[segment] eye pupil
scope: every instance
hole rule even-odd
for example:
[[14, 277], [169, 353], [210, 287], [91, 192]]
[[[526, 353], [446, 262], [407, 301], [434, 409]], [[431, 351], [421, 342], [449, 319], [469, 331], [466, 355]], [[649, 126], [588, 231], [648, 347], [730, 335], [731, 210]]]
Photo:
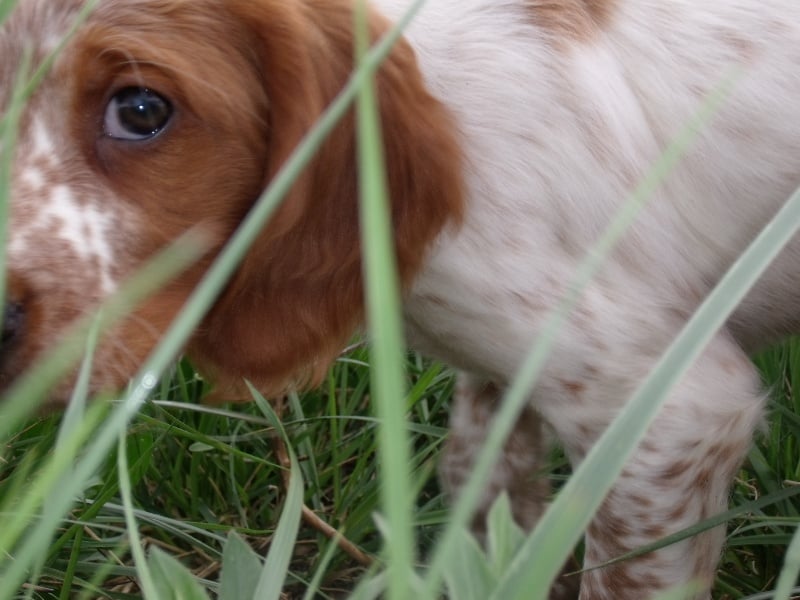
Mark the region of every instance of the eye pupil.
[[121, 122], [132, 132], [144, 134], [152, 134], [157, 132], [163, 125], [168, 113], [168, 107], [162, 99], [146, 90], [138, 90], [134, 93], [127, 94], [120, 100], [118, 110]]
[[168, 101], [156, 92], [144, 87], [129, 87], [121, 90], [114, 95], [107, 106], [104, 125], [107, 135], [113, 138], [129, 140], [141, 140], [150, 138], [158, 133], [165, 127], [172, 115], [172, 107]]

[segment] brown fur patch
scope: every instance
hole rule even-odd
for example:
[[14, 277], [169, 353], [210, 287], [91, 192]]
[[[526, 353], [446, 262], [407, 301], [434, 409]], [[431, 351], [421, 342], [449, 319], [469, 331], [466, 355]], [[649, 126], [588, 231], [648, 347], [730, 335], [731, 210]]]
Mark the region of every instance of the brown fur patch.
[[587, 42], [591, 41], [604, 29], [611, 19], [616, 6], [616, 0], [528, 0], [526, 4], [535, 25], [549, 31], [557, 40]]

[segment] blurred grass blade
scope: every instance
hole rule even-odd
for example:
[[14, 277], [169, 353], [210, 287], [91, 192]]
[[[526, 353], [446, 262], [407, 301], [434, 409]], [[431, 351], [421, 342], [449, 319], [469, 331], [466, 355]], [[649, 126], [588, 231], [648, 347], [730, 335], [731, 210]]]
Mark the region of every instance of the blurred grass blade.
[[145, 600], [159, 600], [158, 591], [145, 556], [142, 540], [139, 534], [138, 525], [134, 516], [134, 511], [127, 459], [126, 438], [126, 432], [121, 430], [118, 437], [117, 458], [119, 488], [122, 501], [127, 532], [130, 547], [138, 577], [138, 584]]
[[220, 582], [219, 600], [246, 600], [254, 598], [262, 568], [261, 559], [237, 533], [231, 531], [226, 542], [223, 553]]
[[[394, 238], [390, 214], [379, 112], [373, 80], [365, 80], [361, 87], [357, 103], [357, 124], [362, 258], [365, 284], [367, 322], [372, 346], [371, 377], [372, 402], [380, 423], [378, 434], [382, 479], [380, 488], [388, 529], [384, 546], [388, 571], [387, 599], [404, 600], [411, 596], [409, 586], [414, 550], [409, 442], [406, 427], [405, 389], [403, 359], [405, 353], [400, 315], [399, 286], [394, 250]], [[356, 11], [356, 57], [361, 61], [369, 43], [366, 2], [360, 1]]]
[[[328, 567], [337, 552], [339, 544], [343, 537], [341, 532], [337, 532], [335, 536], [331, 539], [325, 552], [321, 559], [316, 566], [315, 573], [312, 579], [304, 592], [302, 600], [314, 600], [320, 596], [319, 592]], [[225, 600], [223, 597], [219, 600]]]
[[148, 564], [153, 576], [153, 580], [155, 587], [155, 593], [152, 597], [146, 596], [147, 600], [210, 600], [208, 596], [190, 571], [180, 562], [157, 547], [154, 547], [148, 560]]
[[511, 563], [526, 539], [525, 533], [514, 521], [511, 502], [505, 491], [496, 499], [489, 512], [487, 519], [487, 538], [486, 543], [487, 553], [494, 573], [499, 576]]
[[500, 410], [495, 416], [477, 460], [472, 470], [472, 475], [459, 492], [459, 497], [451, 512], [451, 518], [439, 542], [426, 577], [425, 599], [436, 597], [443, 570], [456, 550], [459, 531], [467, 526], [482, 494], [484, 486], [521, 412], [527, 404], [530, 393], [547, 360], [560, 330], [585, 289], [648, 200], [679, 162], [702, 129], [717, 111], [737, 80], [739, 74], [737, 70], [728, 75], [700, 107], [692, 120], [684, 126], [653, 167], [622, 206], [598, 242], [579, 265], [562, 302], [548, 317], [528, 356], [524, 359], [517, 375], [508, 390]]
[[363, 578], [350, 596], [349, 600], [376, 600], [385, 597], [385, 592], [387, 587], [386, 574], [382, 572], [378, 574]]
[[98, 342], [101, 332], [101, 311], [90, 328], [87, 336], [85, 349], [83, 353], [83, 358], [74, 388], [60, 425], [57, 441], [57, 447], [72, 433], [77, 429], [83, 420], [87, 405], [90, 386], [91, 371]]
[[290, 562], [294, 551], [302, 513], [303, 501], [303, 484], [301, 472], [296, 456], [280, 420], [263, 396], [248, 383], [252, 395], [259, 407], [285, 443], [290, 462], [290, 471], [286, 498], [279, 522], [271, 541], [269, 549], [253, 600], [280, 600], [283, 589], [283, 583], [287, 576]]
[[795, 591], [794, 586], [798, 579], [798, 574], [800, 574], [800, 528], [797, 528], [787, 549], [784, 560], [784, 565], [781, 571], [773, 596], [774, 600], [789, 600], [792, 595]]
[[[42, 555], [46, 555], [54, 532], [76, 497], [84, 488], [85, 482], [94, 471], [85, 473], [76, 465], [73, 478], [64, 479], [63, 474], [70, 471], [74, 458], [81, 449], [84, 442], [91, 437], [105, 412], [105, 407], [97, 404], [90, 408], [80, 428], [63, 440], [59, 452], [51, 455], [43, 467], [30, 481], [22, 494], [15, 499], [13, 505], [3, 507], [0, 511], [4, 516], [3, 525], [0, 529], [0, 556], [13, 556], [15, 560], [0, 562], [0, 600], [10, 599], [27, 576], [30, 569]], [[107, 457], [107, 451], [100, 456], [94, 455], [96, 459], [95, 467]], [[48, 502], [48, 511], [40, 511], [46, 497]]]
[[20, 0], [0, 0], [0, 26], [11, 13], [16, 6]]
[[[86, 350], [76, 386], [69, 404], [60, 425], [55, 445], [55, 449], [58, 454], [64, 446], [69, 447], [70, 439], [81, 439], [81, 430], [85, 421], [86, 406], [89, 384], [90, 372], [99, 331], [97, 322], [90, 332], [86, 346]], [[40, 569], [44, 566], [48, 553], [42, 553], [38, 558], [38, 563], [34, 572], [36, 576], [32, 578], [32, 582], [38, 579]], [[42, 510], [45, 514], [50, 511], [51, 496], [45, 496]], [[71, 469], [66, 469], [61, 474], [61, 480], [65, 481], [72, 477]], [[56, 482], [55, 489], [61, 489], [61, 484]]]
[[[590, 451], [556, 499], [549, 507], [493, 598], [507, 600], [524, 597], [517, 592], [544, 581], [554, 581], [568, 554], [600, 505], [630, 456], [644, 435], [671, 391], [771, 262], [800, 228], [800, 190], [798, 190], [760, 233], [724, 276], [714, 290], [701, 305], [620, 414]], [[560, 541], [558, 547], [546, 552], [541, 552], [553, 538]], [[546, 586], [541, 597], [547, 597]]]
[[462, 530], [455, 557], [444, 574], [449, 598], [455, 598], [459, 600], [484, 600], [489, 597], [496, 584], [496, 577], [492, 572], [488, 561], [479, 544], [468, 531]]

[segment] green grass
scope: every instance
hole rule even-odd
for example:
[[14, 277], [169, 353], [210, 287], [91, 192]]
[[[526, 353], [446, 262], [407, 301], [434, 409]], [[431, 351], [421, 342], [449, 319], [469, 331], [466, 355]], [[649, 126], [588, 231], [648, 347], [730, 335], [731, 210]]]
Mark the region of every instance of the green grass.
[[[213, 581], [219, 574], [224, 541], [231, 530], [237, 531], [265, 555], [284, 505], [287, 492], [282, 469], [275, 456], [276, 431], [255, 405], [236, 407], [234, 411], [197, 405], [203, 385], [185, 365], [174, 378], [158, 390], [155, 402], [147, 404], [126, 435], [127, 473], [120, 479], [116, 451], [110, 454], [50, 546], [36, 598], [75, 597], [105, 564], [109, 572], [101, 584], [112, 597], [126, 597], [110, 591], [138, 590], [132, 583], [137, 573], [131, 562], [120, 493], [120, 481], [129, 480], [143, 543], [149, 547], [159, 547], [180, 558], [202, 579]], [[369, 554], [379, 555], [382, 543], [372, 515], [379, 510], [380, 491], [376, 453], [375, 419], [371, 415], [366, 349], [360, 348], [334, 367], [324, 387], [303, 396], [288, 398], [282, 415], [290, 446], [295, 449], [305, 484], [304, 503], [328, 524], [344, 532], [347, 539]], [[407, 409], [413, 420], [411, 471], [416, 502], [415, 519], [421, 531], [421, 543], [428, 546], [445, 513], [432, 468], [444, 434], [443, 422], [452, 379], [441, 367], [415, 359], [409, 363], [410, 383], [421, 383], [409, 396]], [[9, 440], [0, 469], [0, 506], [17, 494], [31, 470], [35, 470], [55, 445], [59, 416], [34, 421]], [[303, 527], [295, 545], [288, 589], [302, 590], [314, 574], [332, 541], [313, 527]], [[336, 551], [329, 563], [322, 583], [325, 589], [352, 589], [362, 569], [345, 553]], [[64, 585], [70, 586], [69, 595], [63, 596]]]
[[[275, 453], [277, 432], [255, 404], [215, 408], [196, 404], [203, 391], [203, 382], [184, 363], [173, 378], [164, 382], [126, 433], [127, 472], [121, 477], [115, 448], [52, 536], [38, 576], [26, 589], [31, 598], [141, 598], [120, 491], [120, 480], [130, 482], [140, 538], [148, 552], [157, 547], [182, 561], [199, 584], [211, 592], [217, 589], [226, 537], [235, 530], [261, 555], [266, 555], [287, 498], [286, 479]], [[376, 452], [376, 421], [371, 415], [367, 348], [361, 347], [337, 362], [322, 388], [287, 400], [281, 419], [305, 482], [304, 504], [368, 555], [379, 556], [383, 540], [373, 515], [380, 512], [380, 464]], [[799, 481], [797, 388], [800, 342], [794, 341], [761, 355], [757, 360], [774, 392], [770, 430], [758, 440], [751, 462], [743, 468], [732, 495], [732, 507], [746, 511], [729, 522], [730, 537], [716, 587], [717, 598], [737, 598], [772, 589], [782, 566], [785, 550], [800, 520], [800, 500], [796, 497], [756, 510], [748, 509], [751, 502], [787, 487], [786, 481]], [[436, 480], [434, 466], [445, 432], [448, 399], [453, 389], [449, 371], [411, 355], [406, 362], [409, 390], [406, 411], [410, 421], [414, 509], [413, 524], [420, 558], [428, 556], [447, 516], [446, 507]], [[315, 576], [321, 585], [316, 598], [349, 596], [366, 569], [317, 529], [304, 522], [292, 547], [285, 597], [302, 598]], [[32, 420], [7, 442], [0, 465], [0, 505], [8, 508], [56, 444], [60, 415]], [[0, 515], [0, 523], [14, 517], [13, 510]]]

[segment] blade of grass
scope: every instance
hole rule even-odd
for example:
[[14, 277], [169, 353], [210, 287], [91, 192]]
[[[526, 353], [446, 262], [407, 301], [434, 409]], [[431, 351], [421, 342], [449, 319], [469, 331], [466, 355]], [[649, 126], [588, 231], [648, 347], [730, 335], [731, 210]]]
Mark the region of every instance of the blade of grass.
[[[366, 80], [361, 87], [357, 103], [357, 123], [360, 188], [361, 243], [363, 260], [367, 303], [367, 319], [372, 345], [371, 380], [372, 399], [380, 424], [378, 432], [382, 479], [380, 488], [388, 529], [384, 545], [387, 556], [388, 574], [387, 598], [402, 600], [410, 597], [409, 576], [413, 568], [412, 489], [409, 470], [410, 458], [408, 435], [405, 427], [404, 376], [403, 366], [404, 348], [400, 317], [399, 286], [394, 254], [393, 233], [388, 207], [388, 195], [378, 109], [373, 80]], [[365, 2], [360, 1], [355, 12], [356, 52], [357, 60], [362, 60], [369, 42]]]
[[[90, 474], [80, 478], [79, 468], [75, 468], [76, 477], [64, 480], [63, 473], [69, 470], [72, 461], [101, 420], [106, 407], [96, 404], [90, 408], [82, 426], [63, 441], [59, 453], [55, 453], [31, 481], [23, 496], [16, 501], [13, 507], [5, 508], [2, 513], [13, 516], [4, 518], [0, 534], [0, 557], [13, 556], [14, 560], [0, 564], [0, 580], [4, 583], [0, 588], [0, 600], [11, 599], [40, 557], [46, 554], [52, 535]], [[48, 510], [36, 516], [46, 497], [48, 501]], [[12, 551], [19, 540], [22, 544]]]
[[150, 551], [148, 562], [155, 586], [157, 595], [152, 597], [156, 600], [210, 600], [207, 592], [208, 582], [196, 577], [183, 565], [177, 559], [155, 546]]
[[[208, 529], [199, 527], [178, 519], [139, 509], [133, 509], [133, 513], [137, 521], [145, 523], [168, 533], [177, 540], [193, 544], [200, 550], [210, 555], [215, 554], [218, 546], [225, 543], [225, 536]], [[107, 512], [124, 514], [124, 508], [115, 502], [106, 502], [102, 506]], [[204, 542], [199, 538], [209, 538], [214, 544]], [[90, 503], [85, 501], [92, 506], [99, 503], [95, 501]]]
[[315, 600], [318, 596], [320, 588], [328, 567], [336, 554], [340, 542], [343, 538], [343, 532], [337, 531], [335, 536], [331, 539], [326, 550], [316, 568], [313, 578], [309, 583], [304, 593], [302, 600]]
[[222, 560], [219, 600], [246, 600], [253, 597], [257, 587], [262, 564], [261, 558], [253, 550], [239, 535], [231, 531], [225, 544]]
[[85, 583], [85, 588], [75, 600], [95, 600], [109, 598], [102, 589], [101, 584], [114, 569], [114, 564], [110, 557], [115, 556], [122, 556], [128, 548], [121, 542], [112, 552], [108, 553], [110, 559], [98, 566], [89, 581]]
[[[69, 445], [70, 436], [80, 437], [80, 428], [84, 420], [89, 384], [90, 371], [95, 348], [99, 332], [96, 326], [91, 330], [87, 340], [85, 356], [80, 371], [77, 383], [74, 390], [70, 404], [60, 426], [56, 440], [56, 452], [60, 452], [64, 445]], [[38, 580], [48, 555], [44, 553], [37, 557], [37, 563], [33, 566], [30, 579], [32, 583]], [[42, 509], [46, 513], [49, 509], [50, 497], [46, 497]], [[61, 474], [62, 481], [72, 477], [71, 471], [67, 470]], [[29, 591], [33, 590], [36, 586], [30, 585]], [[61, 487], [57, 484], [57, 488]]]
[[59, 596], [59, 600], [69, 600], [72, 589], [76, 571], [76, 567], [81, 555], [81, 548], [84, 532], [83, 527], [76, 529], [72, 542], [72, 549], [70, 553], [70, 557], [66, 572], [64, 576], [63, 585]]
[[88, 333], [82, 362], [74, 389], [60, 425], [58, 437], [56, 443], [56, 448], [74, 431], [78, 428], [84, 417], [89, 394], [91, 371], [95, 352], [100, 333], [100, 323], [102, 319], [98, 315]]
[[281, 422], [262, 395], [248, 383], [252, 395], [262, 412], [285, 442], [290, 462], [290, 472], [287, 493], [280, 519], [271, 543], [253, 600], [280, 600], [282, 592], [282, 587], [288, 573], [289, 565], [293, 553], [301, 518], [303, 502], [303, 483], [300, 469], [296, 456]]
[[6, 20], [16, 6], [20, 0], [0, 0], [0, 25]]
[[795, 590], [793, 586], [796, 584], [800, 570], [800, 527], [795, 532], [789, 545], [786, 551], [783, 568], [778, 579], [773, 598], [776, 600], [789, 600]]
[[118, 478], [120, 494], [122, 499], [124, 516], [131, 551], [138, 574], [138, 583], [144, 598], [148, 600], [158, 600], [157, 589], [145, 556], [136, 520], [133, 511], [133, 501], [130, 481], [128, 477], [128, 470], [126, 444], [126, 434], [124, 430], [119, 432], [117, 452]]

